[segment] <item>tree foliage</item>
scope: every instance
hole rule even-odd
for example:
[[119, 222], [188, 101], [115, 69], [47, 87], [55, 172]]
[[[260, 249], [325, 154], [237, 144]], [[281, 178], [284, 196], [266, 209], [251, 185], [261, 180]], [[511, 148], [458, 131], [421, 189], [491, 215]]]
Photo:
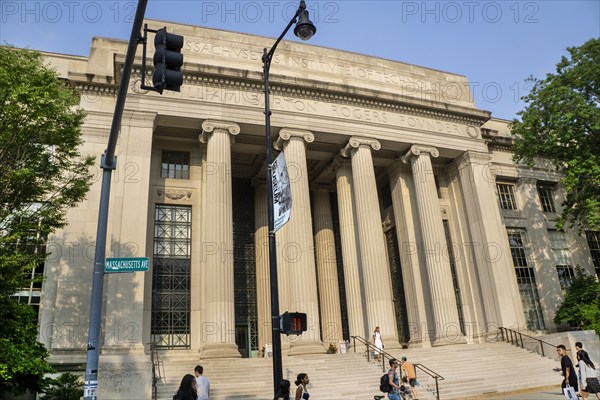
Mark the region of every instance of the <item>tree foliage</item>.
[[564, 301], [560, 306], [554, 318], [554, 323], [557, 325], [567, 323], [574, 328], [595, 330], [596, 334], [600, 335], [600, 283], [592, 276], [588, 274], [580, 267], [576, 267], [575, 276], [566, 292]]
[[84, 392], [82, 388], [83, 384], [79, 376], [69, 373], [64, 373], [55, 379], [51, 379], [48, 383], [48, 387], [44, 391], [44, 400], [78, 400], [83, 396]]
[[528, 82], [533, 85], [531, 92], [523, 98], [527, 105], [519, 114], [521, 121], [515, 119], [511, 124], [511, 129], [515, 139], [515, 160], [524, 161], [531, 167], [538, 157], [550, 160], [564, 176], [562, 182], [566, 194], [560, 225], [568, 223], [572, 226], [600, 231], [600, 39], [591, 39], [579, 47], [568, 48], [569, 58], [563, 56], [556, 68], [556, 73], [548, 73], [545, 79], [528, 78]]
[[31, 283], [31, 270], [45, 260], [44, 245], [50, 233], [66, 224], [66, 211], [84, 198], [89, 189], [91, 158], [80, 156], [81, 134], [80, 127], [86, 115], [78, 106], [78, 96], [59, 79], [55, 71], [46, 66], [40, 53], [26, 50], [0, 46], [0, 166], [0, 276], [0, 391], [19, 393], [27, 389], [38, 390], [43, 374], [51, 369], [46, 361], [47, 353], [43, 346], [36, 341], [36, 327], [33, 323], [34, 317], [29, 306], [17, 303], [11, 296]]

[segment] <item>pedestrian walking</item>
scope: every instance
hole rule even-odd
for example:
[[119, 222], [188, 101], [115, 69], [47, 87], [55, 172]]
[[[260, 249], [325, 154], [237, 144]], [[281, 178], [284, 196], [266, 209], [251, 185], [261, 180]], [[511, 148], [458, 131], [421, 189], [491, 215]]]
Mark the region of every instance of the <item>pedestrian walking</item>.
[[595, 394], [596, 398], [600, 400], [600, 383], [597, 377], [594, 364], [589, 357], [588, 353], [579, 346], [580, 350], [578, 351], [579, 367], [579, 376], [580, 392], [584, 400], [588, 398], [589, 394]]
[[287, 380], [283, 380], [279, 382], [277, 393], [275, 397], [275, 400], [290, 400], [290, 385], [291, 387], [290, 381]]
[[394, 358], [389, 360], [390, 369], [388, 371], [388, 376], [390, 391], [388, 392], [388, 396], [389, 400], [401, 400], [402, 398], [400, 394], [401, 390], [400, 381], [399, 377], [396, 371], [399, 365], [399, 363], [397, 359]]
[[174, 396], [173, 395], [173, 400], [196, 400], [198, 399], [196, 387], [196, 381], [194, 376], [190, 374], [186, 374], [182, 379], [178, 390]]
[[308, 375], [305, 373], [301, 373], [297, 375], [297, 379], [294, 383], [298, 386], [296, 391], [295, 400], [308, 400], [310, 396], [310, 395], [307, 389], [307, 384], [308, 386], [309, 380]]
[[208, 379], [203, 374], [203, 368], [201, 365], [197, 365], [194, 370], [198, 399], [199, 400], [209, 400], [210, 390], [210, 383]]
[[566, 347], [562, 344], [557, 346], [557, 351], [561, 357], [561, 366], [563, 378], [564, 378], [561, 387], [564, 393], [566, 387], [571, 386], [576, 393], [578, 390], [578, 382], [577, 375], [574, 369], [572, 361], [567, 354]]
[[416, 388], [417, 384], [416, 373], [414, 365], [408, 361], [406, 356], [402, 356], [402, 369], [404, 372], [403, 374], [405, 378], [405, 382], [409, 383], [412, 394], [414, 400], [418, 399], [418, 396]]
[[377, 326], [374, 331], [372, 338], [375, 348], [374, 352], [377, 358], [377, 361], [380, 362], [381, 360], [381, 351], [383, 350], [384, 346], [379, 326]]

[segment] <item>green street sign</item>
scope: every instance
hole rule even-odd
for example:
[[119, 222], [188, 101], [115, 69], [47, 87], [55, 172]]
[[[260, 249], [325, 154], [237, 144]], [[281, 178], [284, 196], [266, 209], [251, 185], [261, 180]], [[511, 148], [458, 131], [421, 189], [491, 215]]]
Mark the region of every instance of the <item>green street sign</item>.
[[105, 265], [105, 273], [116, 273], [139, 272], [144, 272], [149, 270], [149, 257], [142, 257], [140, 258], [107, 258]]

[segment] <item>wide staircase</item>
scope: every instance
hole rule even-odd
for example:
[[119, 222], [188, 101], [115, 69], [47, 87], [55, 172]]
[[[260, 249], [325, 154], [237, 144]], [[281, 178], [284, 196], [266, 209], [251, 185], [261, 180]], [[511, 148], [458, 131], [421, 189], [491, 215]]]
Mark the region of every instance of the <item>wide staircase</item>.
[[[439, 382], [439, 398], [444, 400], [488, 394], [511, 392], [531, 388], [559, 385], [562, 377], [552, 369], [560, 366], [558, 362], [523, 349], [500, 342], [496, 343], [453, 345], [442, 347], [391, 351], [392, 355], [398, 359], [405, 355], [410, 362], [422, 364], [443, 377]], [[272, 360], [263, 358], [242, 359], [200, 360], [195, 354], [182, 352], [182, 354], [160, 356], [162, 379], [158, 384], [158, 400], [171, 400], [182, 377], [187, 373], [193, 373], [194, 365], [201, 364], [204, 368], [204, 373], [211, 381], [211, 400], [272, 400]], [[368, 362], [365, 350], [357, 345], [357, 353], [338, 354], [283, 357], [283, 376], [292, 383], [292, 391], [297, 387], [293, 384], [298, 373], [305, 372], [310, 377], [309, 391], [315, 400], [371, 400], [379, 391], [379, 379], [383, 372], [382, 366], [370, 357]], [[417, 388], [419, 399], [436, 399], [436, 381], [418, 369], [417, 378], [421, 385]]]

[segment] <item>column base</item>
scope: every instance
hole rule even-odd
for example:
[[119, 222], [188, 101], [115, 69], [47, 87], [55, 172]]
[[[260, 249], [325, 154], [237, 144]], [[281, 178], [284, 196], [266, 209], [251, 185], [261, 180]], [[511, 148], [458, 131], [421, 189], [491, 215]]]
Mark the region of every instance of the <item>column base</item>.
[[326, 350], [322, 342], [302, 342], [292, 343], [288, 352], [288, 356], [302, 355], [309, 354], [326, 354]]
[[466, 337], [462, 335], [456, 335], [458, 336], [450, 337], [437, 337], [431, 342], [432, 347], [436, 347], [452, 345], [461, 344], [467, 344], [468, 342]]
[[99, 398], [121, 400], [135, 400], [148, 399], [152, 397], [152, 364], [149, 355], [100, 355], [99, 362], [99, 367], [98, 388]]
[[229, 358], [241, 358], [241, 355], [236, 344], [232, 343], [206, 343], [200, 352], [199, 357], [202, 359]]

